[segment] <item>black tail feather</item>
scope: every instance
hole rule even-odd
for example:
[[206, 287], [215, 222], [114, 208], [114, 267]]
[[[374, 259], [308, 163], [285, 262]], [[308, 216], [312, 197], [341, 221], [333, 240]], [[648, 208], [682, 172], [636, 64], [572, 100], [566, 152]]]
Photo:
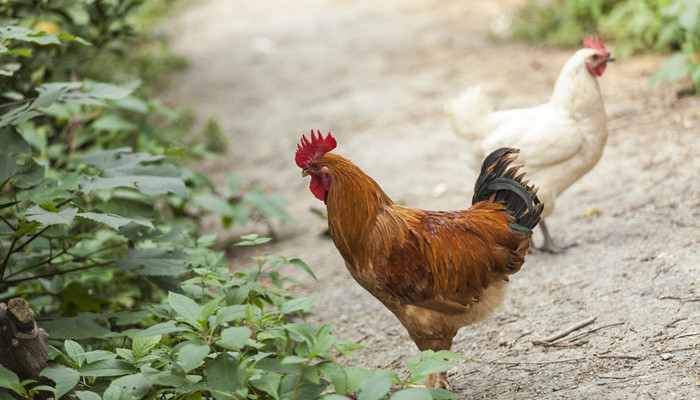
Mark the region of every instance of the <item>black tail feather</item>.
[[476, 182], [472, 204], [482, 201], [487, 200], [505, 205], [509, 213], [515, 217], [516, 222], [510, 226], [514, 229], [530, 233], [539, 221], [543, 206], [536, 195], [537, 189], [524, 180], [525, 173], [520, 172], [520, 166], [511, 167], [511, 163], [517, 158], [518, 149], [504, 147], [494, 151], [486, 157], [482, 165], [480, 174]]

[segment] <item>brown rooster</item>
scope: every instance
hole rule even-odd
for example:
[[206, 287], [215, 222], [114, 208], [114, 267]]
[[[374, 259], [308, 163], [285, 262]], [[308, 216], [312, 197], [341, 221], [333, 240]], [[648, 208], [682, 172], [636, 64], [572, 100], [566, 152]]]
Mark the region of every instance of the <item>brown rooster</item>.
[[[503, 300], [509, 275], [520, 269], [530, 244], [531, 230], [538, 223], [543, 206], [536, 197], [536, 189], [528, 185], [518, 167], [509, 167], [516, 157], [517, 149], [501, 148], [486, 157], [476, 184], [471, 208], [460, 211], [428, 211], [397, 205], [387, 196], [377, 183], [346, 158], [328, 152], [336, 147], [336, 141], [329, 133], [325, 138], [312, 132], [310, 141], [303, 135], [294, 158], [304, 176], [311, 175], [310, 191], [327, 205], [329, 232], [350, 273], [357, 282], [385, 305], [398, 318], [420, 350], [450, 350], [454, 336], [461, 327], [478, 322], [488, 316]], [[428, 376], [425, 386], [451, 389], [445, 372]]]

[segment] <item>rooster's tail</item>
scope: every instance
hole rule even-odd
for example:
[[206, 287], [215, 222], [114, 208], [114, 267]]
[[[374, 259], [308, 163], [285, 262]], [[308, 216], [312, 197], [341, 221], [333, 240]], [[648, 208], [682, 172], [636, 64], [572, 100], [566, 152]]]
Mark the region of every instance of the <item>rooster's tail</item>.
[[511, 228], [520, 231], [530, 234], [539, 221], [543, 207], [536, 195], [538, 189], [524, 180], [525, 173], [520, 171], [521, 166], [515, 166], [511, 167], [511, 163], [517, 158], [518, 149], [504, 147], [494, 151], [485, 158], [482, 165], [480, 174], [476, 182], [472, 204], [482, 201], [487, 200], [505, 205], [509, 214], [515, 217], [515, 222], [510, 224]]

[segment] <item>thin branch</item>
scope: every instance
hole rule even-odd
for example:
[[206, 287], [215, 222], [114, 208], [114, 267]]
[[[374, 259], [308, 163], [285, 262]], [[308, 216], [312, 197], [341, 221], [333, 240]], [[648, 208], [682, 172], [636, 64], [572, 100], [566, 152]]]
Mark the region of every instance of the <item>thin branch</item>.
[[590, 317], [573, 325], [562, 330], [550, 336], [540, 339], [531, 340], [533, 344], [550, 344], [555, 340], [565, 336], [572, 332], [585, 326], [595, 321], [596, 317]]
[[18, 237], [14, 237], [9, 249], [5, 255], [5, 257], [3, 260], [2, 264], [0, 264], [0, 281], [3, 279], [5, 271], [7, 267], [9, 259], [19, 238]]
[[614, 326], [621, 325], [625, 323], [624, 321], [620, 321], [620, 322], [613, 323], [595, 328], [572, 337], [566, 340], [568, 341], [572, 341], [576, 339], [578, 339], [582, 337], [597, 331], [603, 329]]
[[6, 224], [14, 231], [16, 231], [19, 229], [13, 225], [6, 219], [0, 215], [0, 219]]
[[575, 362], [585, 360], [585, 358], [581, 357], [580, 358], [576, 358], [556, 360], [551, 361], [531, 362], [520, 361], [510, 362], [500, 362], [492, 361], [474, 360], [472, 361], [489, 364], [508, 365], [517, 365], [521, 364], [532, 365], [544, 365], [549, 364], [564, 363]]
[[0, 108], [8, 107], [13, 105], [25, 103], [33, 101], [37, 99], [37, 97], [31, 97], [33, 98], [28, 98], [15, 101], [6, 103], [0, 105]]
[[34, 240], [40, 236], [47, 230], [52, 226], [46, 226], [40, 231], [35, 234], [26, 241], [16, 248], [15, 251], [17, 252], [21, 250]]
[[7, 280], [1, 283], [10, 285], [32, 280], [35, 279], [60, 275], [76, 271], [107, 265], [112, 263], [112, 261], [103, 262], [94, 264], [75, 268], [62, 271], [57, 271], [39, 275], [37, 275], [25, 278], [21, 278], [12, 280]]

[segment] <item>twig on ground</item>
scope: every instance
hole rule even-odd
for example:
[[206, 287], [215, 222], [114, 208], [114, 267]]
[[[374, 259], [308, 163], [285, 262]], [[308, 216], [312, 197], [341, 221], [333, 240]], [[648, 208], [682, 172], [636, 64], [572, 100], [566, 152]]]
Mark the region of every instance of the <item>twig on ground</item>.
[[598, 358], [613, 359], [631, 359], [638, 360], [646, 358], [648, 356], [641, 356], [621, 355], [597, 355]]
[[522, 334], [512, 342], [514, 344], [519, 340], [525, 336], [529, 335], [533, 332], [531, 331], [527, 332]]
[[624, 324], [624, 320], [619, 322], [613, 323], [595, 328], [592, 329], [567, 339], [568, 342], [571, 342], [577, 339], [581, 338], [597, 331], [600, 330], [614, 326], [616, 326]]
[[550, 336], [540, 339], [531, 340], [533, 344], [550, 344], [557, 339], [565, 336], [572, 332], [585, 326], [595, 321], [596, 317], [591, 317], [579, 322], [556, 333]]
[[679, 335], [674, 336], [673, 339], [677, 338], [681, 338], [686, 337], [700, 335], [700, 332], [692, 332], [694, 333], [690, 333]]
[[506, 365], [517, 365], [521, 364], [526, 365], [541, 365], [561, 363], [575, 362], [585, 360], [582, 356], [578, 358], [564, 359], [559, 360], [545, 361], [537, 362], [517, 361], [509, 362], [505, 361], [501, 362], [496, 361], [474, 360], [473, 361], [487, 364]]
[[669, 328], [676, 324], [676, 323], [687, 319], [687, 318], [682, 317], [684, 318], [680, 318], [676, 319], [669, 323], [665, 325], [665, 328]]

